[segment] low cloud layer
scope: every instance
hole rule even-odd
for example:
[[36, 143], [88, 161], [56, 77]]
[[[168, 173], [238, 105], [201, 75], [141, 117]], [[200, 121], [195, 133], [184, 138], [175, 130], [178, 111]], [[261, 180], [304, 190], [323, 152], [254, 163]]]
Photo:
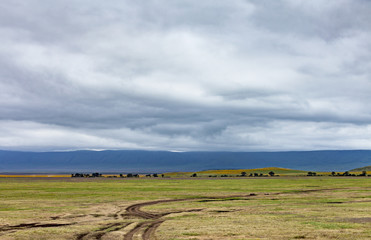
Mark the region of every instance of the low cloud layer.
[[95, 149], [136, 149], [185, 151], [208, 150], [253, 151], [337, 149], [371, 149], [371, 143], [371, 24], [371, 2], [363, 0], [323, 0], [301, 1], [290, 0], [270, 1], [260, 0], [154, 1], [79, 1], [5, 0], [0, 3], [0, 33], [1, 37], [0, 54], [0, 149], [45, 151], [50, 150]]

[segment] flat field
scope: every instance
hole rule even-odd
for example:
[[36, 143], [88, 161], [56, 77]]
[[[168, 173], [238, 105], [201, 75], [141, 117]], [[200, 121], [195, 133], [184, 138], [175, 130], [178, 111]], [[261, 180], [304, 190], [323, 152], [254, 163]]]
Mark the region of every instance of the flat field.
[[272, 178], [252, 178], [174, 179], [170, 178], [150, 179], [88, 178], [0, 178], [0, 239], [122, 239], [126, 240], [153, 239], [165, 240], [248, 239], [371, 239], [371, 177], [274, 177]]

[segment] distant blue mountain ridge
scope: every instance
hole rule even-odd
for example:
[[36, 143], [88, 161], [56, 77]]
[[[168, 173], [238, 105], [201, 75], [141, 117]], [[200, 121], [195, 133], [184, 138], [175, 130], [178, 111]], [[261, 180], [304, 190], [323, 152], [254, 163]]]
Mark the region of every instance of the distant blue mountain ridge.
[[247, 169], [269, 167], [279, 167], [302, 170], [315, 171], [344, 171], [371, 165], [371, 150], [337, 150], [315, 151], [259, 152], [185, 152], [151, 151], [125, 150], [52, 152], [38, 152], [6, 151], [0, 150], [0, 172], [25, 173], [62, 173], [85, 172], [103, 172], [122, 173], [135, 172], [142, 173], [178, 171], [195, 171], [215, 169]]

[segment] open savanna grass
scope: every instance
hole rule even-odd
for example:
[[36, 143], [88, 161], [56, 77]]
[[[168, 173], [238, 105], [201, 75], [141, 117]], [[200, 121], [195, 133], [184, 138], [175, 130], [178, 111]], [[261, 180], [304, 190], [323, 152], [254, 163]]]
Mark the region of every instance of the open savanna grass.
[[[161, 240], [210, 239], [371, 239], [371, 178], [363, 177], [352, 178], [342, 177], [282, 177], [277, 178], [193, 179], [117, 179], [97, 178], [93, 179], [65, 178], [0, 178], [0, 239], [76, 239], [80, 233], [99, 231], [111, 231], [103, 239], [118, 239], [135, 225], [114, 232], [114, 228], [101, 229], [108, 224], [123, 223], [134, 221], [140, 222], [145, 220], [136, 218], [116, 217], [117, 213], [125, 213], [125, 208], [133, 204], [162, 199], [191, 199], [187, 201], [167, 202], [142, 207], [143, 211], [157, 213], [173, 211], [178, 213], [168, 214], [161, 218], [164, 222], [157, 228], [156, 237]], [[15, 226], [25, 223], [47, 223], [72, 224], [67, 226], [23, 228], [6, 231], [7, 227]], [[193, 212], [187, 212], [187, 210], [198, 210]]]

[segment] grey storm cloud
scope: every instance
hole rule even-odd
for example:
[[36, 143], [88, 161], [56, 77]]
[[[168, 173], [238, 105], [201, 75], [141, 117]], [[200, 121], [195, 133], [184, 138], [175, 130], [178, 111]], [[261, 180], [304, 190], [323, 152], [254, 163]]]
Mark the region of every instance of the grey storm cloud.
[[371, 149], [371, 18], [371, 2], [363, 0], [313, 0], [309, 1], [283, 0], [278, 1], [248, 0], [165, 1], [161, 0], [137, 1], [57, 0], [53, 1], [35, 0], [6, 0], [0, 2], [0, 149], [33, 150], [37, 151], [85, 149], [137, 149], [186, 151], [199, 150], [261, 151], [327, 149]]

